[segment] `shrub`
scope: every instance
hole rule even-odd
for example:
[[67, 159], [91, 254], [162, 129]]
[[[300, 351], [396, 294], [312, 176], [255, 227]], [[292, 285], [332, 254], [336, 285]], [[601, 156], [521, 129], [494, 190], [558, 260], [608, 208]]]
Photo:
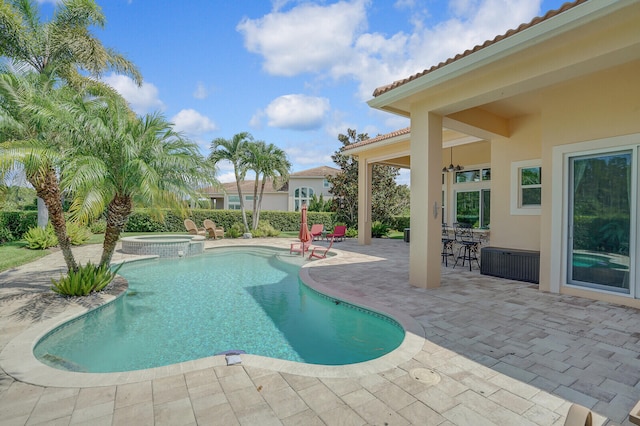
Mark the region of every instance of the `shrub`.
[[227, 228], [225, 228], [225, 233], [227, 238], [238, 238], [242, 236], [244, 232], [244, 227], [242, 223], [236, 222], [231, 227]]
[[85, 296], [93, 292], [97, 292], [101, 291], [114, 279], [122, 264], [121, 264], [112, 272], [107, 265], [97, 266], [88, 262], [85, 266], [79, 266], [78, 271], [70, 271], [67, 276], [61, 277], [58, 281], [51, 279], [53, 286], [50, 288], [56, 293], [67, 296]]
[[99, 219], [90, 224], [89, 227], [91, 233], [96, 234], [104, 234], [106, 230], [106, 220], [104, 219]]
[[358, 235], [358, 230], [355, 228], [347, 228], [345, 235], [348, 238], [356, 238]]
[[0, 211], [0, 228], [7, 228], [8, 233], [5, 230], [5, 234], [11, 234], [11, 240], [16, 240], [22, 237], [29, 229], [37, 226], [37, 211]]
[[57, 245], [58, 241], [52, 226], [50, 223], [44, 229], [36, 226], [30, 229], [24, 234], [23, 239], [25, 239], [27, 243], [27, 247], [30, 249], [39, 250], [43, 250]]
[[6, 242], [14, 241], [16, 239], [15, 238], [8, 228], [7, 228], [0, 226], [0, 244], [2, 244]]
[[274, 237], [279, 235], [280, 231], [276, 230], [269, 222], [265, 221], [260, 221], [257, 229], [251, 231], [254, 237]]
[[91, 231], [86, 227], [75, 222], [66, 222], [66, 228], [68, 236], [72, 245], [81, 245], [87, 242], [91, 236]]
[[383, 223], [379, 221], [375, 221], [372, 223], [372, 227], [371, 234], [372, 232], [372, 237], [377, 238], [379, 238], [387, 236], [390, 230], [388, 225]]

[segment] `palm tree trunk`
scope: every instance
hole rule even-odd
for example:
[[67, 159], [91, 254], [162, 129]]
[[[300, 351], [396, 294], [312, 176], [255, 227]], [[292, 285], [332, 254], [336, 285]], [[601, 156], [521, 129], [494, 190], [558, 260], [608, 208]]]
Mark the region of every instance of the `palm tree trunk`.
[[132, 210], [132, 201], [130, 196], [117, 194], [109, 204], [108, 208], [107, 221], [103, 246], [103, 252], [100, 262], [100, 266], [104, 265], [109, 266], [118, 240], [128, 218]]
[[257, 230], [259, 222], [258, 201], [257, 194], [259, 178], [258, 174], [256, 172], [255, 184], [254, 182], [253, 201], [253, 213], [252, 217], [253, 227], [254, 230]]
[[245, 227], [245, 233], [249, 233], [249, 228], [245, 210], [243, 197], [241, 187], [239, 173], [238, 175], [237, 170], [235, 174], [236, 176], [236, 181], [240, 204], [244, 227]]
[[54, 169], [49, 168], [40, 179], [33, 176], [29, 180], [36, 190], [36, 194], [42, 199], [49, 212], [49, 217], [57, 237], [59, 246], [62, 252], [68, 271], [76, 271], [78, 267], [72, 252], [70, 240], [67, 234], [66, 227], [66, 223], [63, 212], [60, 190], [56, 173]]
[[263, 194], [266, 183], [266, 177], [263, 177], [263, 179], [261, 185], [259, 196], [257, 203], [256, 218], [257, 223], [259, 223], [259, 218], [261, 210], [261, 203], [263, 198]]

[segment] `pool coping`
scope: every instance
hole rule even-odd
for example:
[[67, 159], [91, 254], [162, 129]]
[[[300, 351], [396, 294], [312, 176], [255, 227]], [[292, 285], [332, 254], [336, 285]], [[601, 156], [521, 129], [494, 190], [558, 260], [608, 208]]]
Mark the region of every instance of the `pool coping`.
[[[56, 327], [89, 311], [87, 308], [76, 306], [68, 308], [66, 312], [28, 328], [10, 341], [0, 353], [0, 367], [9, 375], [20, 381], [34, 385], [78, 388], [127, 384], [145, 381], [215, 367], [226, 365], [225, 355], [218, 355], [155, 368], [116, 373], [84, 373], [59, 370], [41, 363], [33, 354], [33, 349], [39, 340]], [[425, 342], [424, 328], [411, 316], [399, 311], [349, 295], [315, 281], [309, 274], [311, 267], [322, 266], [346, 255], [340, 250], [334, 249], [335, 255], [330, 258], [308, 261], [301, 267], [299, 276], [305, 285], [323, 294], [390, 317], [399, 323], [405, 329], [405, 337], [398, 348], [378, 358], [360, 363], [335, 366], [302, 363], [248, 354], [241, 354], [241, 365], [297, 375], [326, 378], [352, 378], [382, 372], [393, 368], [410, 360], [422, 350]], [[110, 303], [119, 296], [108, 295], [100, 306]], [[250, 245], [274, 248], [281, 248], [269, 244], [258, 243]], [[148, 259], [150, 255], [139, 258], [127, 262]], [[224, 244], [215, 247], [238, 247]]]

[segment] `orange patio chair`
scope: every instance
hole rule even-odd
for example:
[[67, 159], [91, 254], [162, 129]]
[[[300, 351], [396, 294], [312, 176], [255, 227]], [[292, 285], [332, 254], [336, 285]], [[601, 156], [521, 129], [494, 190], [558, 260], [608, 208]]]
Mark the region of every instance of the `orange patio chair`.
[[331, 238], [334, 239], [342, 241], [345, 239], [346, 235], [346, 229], [347, 227], [343, 225], [336, 225], [332, 233], [326, 235], [327, 240]]
[[327, 254], [331, 248], [334, 241], [334, 240], [333, 236], [330, 241], [330, 243], [328, 247], [323, 247], [319, 246], [313, 247], [309, 256], [309, 259], [316, 258], [317, 258], [321, 259], [326, 258]]
[[311, 241], [304, 242], [300, 241], [292, 243], [291, 242], [290, 249], [290, 254], [296, 253], [300, 253], [303, 255], [308, 251], [311, 245], [312, 241], [310, 240]]
[[316, 237], [320, 238], [322, 235], [323, 230], [324, 232], [324, 225], [322, 224], [312, 224], [310, 232], [312, 236], [312, 241], [316, 239]]

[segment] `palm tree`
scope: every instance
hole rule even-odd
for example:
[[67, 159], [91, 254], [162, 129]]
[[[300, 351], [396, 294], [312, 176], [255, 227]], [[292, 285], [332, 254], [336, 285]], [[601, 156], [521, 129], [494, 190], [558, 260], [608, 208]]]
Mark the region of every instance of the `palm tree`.
[[[137, 68], [122, 55], [104, 46], [88, 29], [92, 27], [103, 28], [106, 20], [99, 6], [92, 0], [65, 0], [57, 3], [53, 18], [48, 22], [41, 22], [38, 4], [30, 0], [0, 0], [0, 55], [11, 59], [19, 70], [34, 70], [38, 73], [54, 75], [67, 82], [74, 87], [82, 87], [88, 84], [96, 85], [80, 72], [84, 71], [92, 76], [99, 76], [104, 70], [111, 70], [131, 76], [137, 84], [142, 84], [142, 78]], [[39, 208], [38, 218], [40, 227], [46, 225], [47, 219], [46, 211], [42, 209], [42, 204], [38, 202]], [[107, 90], [108, 86], [104, 85], [103, 90]]]
[[[285, 152], [273, 144], [267, 144], [261, 140], [248, 145], [248, 158], [246, 159], [247, 169], [255, 171], [255, 178], [253, 198], [254, 199], [252, 220], [253, 230], [257, 229], [259, 224], [259, 219], [264, 190], [266, 183], [269, 179], [273, 179], [274, 187], [278, 187], [288, 179], [291, 163], [287, 160]], [[260, 183], [260, 190], [258, 195], [258, 187]]]
[[135, 202], [143, 202], [150, 205], [186, 208], [185, 200], [196, 195], [196, 189], [204, 183], [215, 184], [214, 170], [199, 153], [197, 145], [173, 131], [172, 124], [159, 114], [149, 114], [144, 117], [136, 117], [120, 96], [111, 96], [86, 101], [83, 110], [75, 111], [74, 140], [74, 151], [69, 162], [65, 167], [63, 186], [76, 195], [75, 200], [70, 209], [72, 215], [83, 222], [100, 215], [107, 207], [107, 223], [100, 265], [109, 265], [119, 237], [132, 211]]
[[63, 118], [65, 109], [61, 107], [62, 103], [78, 97], [77, 92], [66, 87], [54, 88], [56, 81], [45, 75], [35, 74], [19, 75], [3, 72], [0, 76], [0, 168], [3, 172], [22, 168], [29, 183], [35, 188], [37, 196], [43, 200], [50, 213], [52, 223], [69, 272], [77, 269], [66, 230], [66, 225], [61, 202], [62, 198], [57, 171], [65, 150], [66, 131]]
[[249, 229], [244, 204], [244, 200], [241, 187], [241, 183], [245, 178], [247, 170], [246, 164], [247, 156], [247, 144], [253, 141], [252, 135], [247, 132], [242, 132], [234, 135], [232, 139], [217, 138], [213, 140], [210, 147], [211, 151], [208, 159], [215, 165], [224, 160], [233, 163], [234, 171], [240, 203], [245, 233], [249, 233]]

